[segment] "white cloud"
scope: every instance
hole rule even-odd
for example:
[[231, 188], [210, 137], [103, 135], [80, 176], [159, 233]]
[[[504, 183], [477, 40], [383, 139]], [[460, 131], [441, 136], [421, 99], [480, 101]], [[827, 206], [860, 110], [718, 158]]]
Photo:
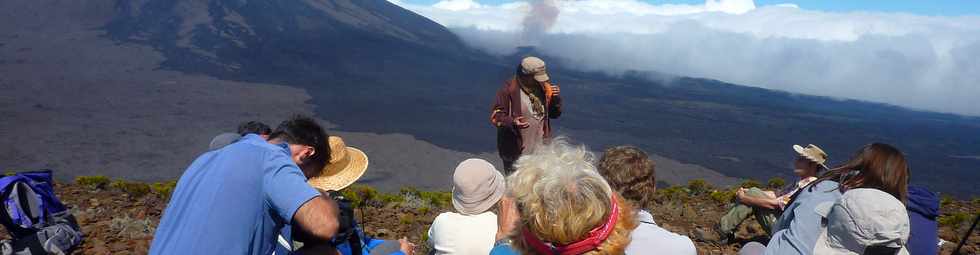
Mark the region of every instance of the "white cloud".
[[712, 78], [747, 85], [803, 93], [882, 102], [915, 108], [980, 116], [980, 108], [972, 103], [980, 97], [980, 17], [970, 16], [949, 17], [867, 12], [834, 13], [806, 10], [791, 4], [757, 7], [752, 0], [709, 0], [703, 5], [655, 5], [637, 0], [597, 0], [559, 1], [560, 14], [549, 33], [530, 40], [520, 33], [522, 21], [529, 8], [525, 1], [498, 5], [486, 5], [470, 0], [445, 0], [432, 6], [399, 4], [451, 28], [467, 42], [494, 54], [511, 54], [516, 46], [533, 44], [546, 54], [562, 58], [564, 63], [583, 70], [602, 71], [615, 74], [631, 70], [656, 71], [688, 76]]

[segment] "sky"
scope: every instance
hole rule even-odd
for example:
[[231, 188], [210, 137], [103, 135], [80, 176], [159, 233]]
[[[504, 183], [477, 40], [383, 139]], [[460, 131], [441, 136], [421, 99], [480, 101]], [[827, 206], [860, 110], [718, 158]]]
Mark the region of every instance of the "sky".
[[975, 102], [980, 96], [980, 1], [960, 1], [850, 0], [846, 1], [770, 0], [695, 0], [675, 1], [632, 0], [535, 0], [513, 1], [490, 0], [388, 0], [427, 17], [449, 28], [471, 46], [498, 55], [512, 54], [518, 46], [535, 46], [538, 51], [566, 67], [615, 75], [631, 71], [652, 71], [674, 75], [714, 79], [739, 84], [798, 93], [885, 103], [916, 109], [976, 116], [980, 116], [980, 107]]

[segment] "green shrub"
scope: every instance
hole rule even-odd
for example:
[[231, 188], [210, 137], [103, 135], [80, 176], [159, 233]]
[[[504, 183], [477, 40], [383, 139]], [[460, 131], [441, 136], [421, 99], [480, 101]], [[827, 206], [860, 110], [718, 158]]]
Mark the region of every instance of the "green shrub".
[[350, 201], [352, 207], [361, 207], [365, 202], [365, 200], [361, 198], [361, 195], [357, 192], [352, 190], [346, 189], [344, 189], [340, 191], [341, 195], [349, 201]]
[[396, 203], [401, 203], [405, 201], [405, 197], [403, 195], [399, 194], [382, 193], [378, 195], [378, 201], [382, 203], [382, 205], [386, 205]]
[[408, 194], [414, 195], [418, 195], [420, 191], [416, 188], [412, 187], [402, 187], [400, 190], [400, 194], [405, 195], [410, 195]]
[[661, 189], [657, 189], [655, 193], [656, 197], [662, 202], [674, 200], [681, 200], [685, 199], [688, 193], [687, 187], [679, 186], [672, 186], [672, 187]]
[[12, 176], [16, 175], [17, 172], [12, 170], [9, 170], [4, 173], [4, 176]]
[[417, 209], [417, 212], [421, 215], [427, 215], [431, 210], [431, 208], [429, 207], [421, 207]]
[[950, 206], [955, 200], [956, 199], [952, 196], [948, 194], [942, 194], [940, 200], [940, 204], [941, 208], [944, 207]]
[[109, 185], [111, 181], [109, 177], [100, 175], [96, 176], [79, 176], [74, 179], [76, 184], [84, 186], [95, 189], [104, 189]]
[[170, 197], [175, 189], [177, 182], [176, 180], [171, 180], [173, 181], [158, 182], [150, 184], [150, 188], [152, 192], [164, 198], [170, 198]]
[[378, 195], [378, 191], [372, 187], [366, 185], [356, 184], [348, 187], [340, 191], [342, 195], [346, 198], [351, 201], [352, 206], [359, 207], [377, 199]]
[[423, 202], [438, 208], [442, 208], [450, 205], [452, 197], [452, 192], [428, 191], [421, 191], [413, 187], [402, 187], [399, 193], [403, 196], [414, 196], [418, 198]]
[[746, 189], [751, 188], [761, 188], [763, 187], [762, 184], [755, 180], [749, 179], [746, 180], [739, 184], [739, 186]]
[[731, 190], [716, 190], [709, 194], [710, 198], [715, 201], [719, 203], [729, 203], [733, 201], [735, 196], [735, 192]]
[[452, 200], [452, 192], [435, 192], [423, 191], [419, 193], [419, 197], [423, 200], [427, 202], [437, 208], [442, 208], [446, 207], [450, 205]]
[[768, 180], [767, 185], [770, 189], [779, 189], [784, 186], [786, 185], [786, 181], [783, 178], [779, 177], [773, 177]]
[[415, 222], [415, 218], [414, 215], [407, 213], [403, 214], [399, 217], [399, 223], [403, 225], [410, 225], [414, 223]]
[[942, 226], [956, 228], [962, 224], [967, 222], [971, 220], [971, 215], [967, 213], [959, 212], [961, 213], [955, 213], [938, 217], [937, 222], [939, 226]]
[[688, 182], [688, 192], [692, 195], [697, 195], [706, 193], [711, 190], [712, 190], [712, 188], [705, 180], [699, 179], [693, 179]]
[[137, 198], [142, 197], [149, 193], [151, 189], [150, 185], [148, 184], [137, 182], [130, 182], [122, 180], [115, 180], [110, 185], [111, 188], [117, 189], [125, 193], [130, 195], [130, 197]]

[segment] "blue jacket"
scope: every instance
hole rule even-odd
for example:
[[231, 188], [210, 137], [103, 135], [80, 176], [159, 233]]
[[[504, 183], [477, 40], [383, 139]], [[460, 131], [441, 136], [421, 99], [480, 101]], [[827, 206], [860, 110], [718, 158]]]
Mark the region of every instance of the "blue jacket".
[[812, 184], [800, 190], [795, 200], [789, 204], [773, 228], [774, 233], [766, 248], [765, 255], [813, 255], [814, 247], [821, 230], [821, 224], [823, 217], [816, 213], [815, 209], [817, 205], [828, 202], [833, 202], [839, 199], [841, 195], [838, 189], [838, 183], [831, 181], [823, 181], [816, 184]]
[[937, 195], [923, 187], [917, 186], [910, 186], [908, 189], [908, 202], [907, 207], [910, 220], [910, 234], [907, 246], [908, 251], [912, 255], [933, 255], [938, 254], [938, 228], [936, 219], [939, 215], [939, 199]]

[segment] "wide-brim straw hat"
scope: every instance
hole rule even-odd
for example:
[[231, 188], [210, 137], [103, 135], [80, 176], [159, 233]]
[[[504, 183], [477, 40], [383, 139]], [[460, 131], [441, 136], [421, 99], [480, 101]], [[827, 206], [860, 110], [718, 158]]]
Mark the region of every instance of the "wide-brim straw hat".
[[803, 147], [799, 145], [793, 145], [793, 149], [800, 155], [826, 168], [828, 167], [825, 164], [828, 157], [827, 153], [817, 146], [810, 143], [807, 147]]
[[367, 155], [362, 151], [356, 148], [348, 147], [340, 137], [332, 136], [328, 138], [331, 152], [330, 162], [323, 168], [319, 175], [309, 179], [308, 183], [315, 188], [330, 191], [337, 191], [347, 187], [356, 182], [366, 171], [369, 165], [369, 161]]

